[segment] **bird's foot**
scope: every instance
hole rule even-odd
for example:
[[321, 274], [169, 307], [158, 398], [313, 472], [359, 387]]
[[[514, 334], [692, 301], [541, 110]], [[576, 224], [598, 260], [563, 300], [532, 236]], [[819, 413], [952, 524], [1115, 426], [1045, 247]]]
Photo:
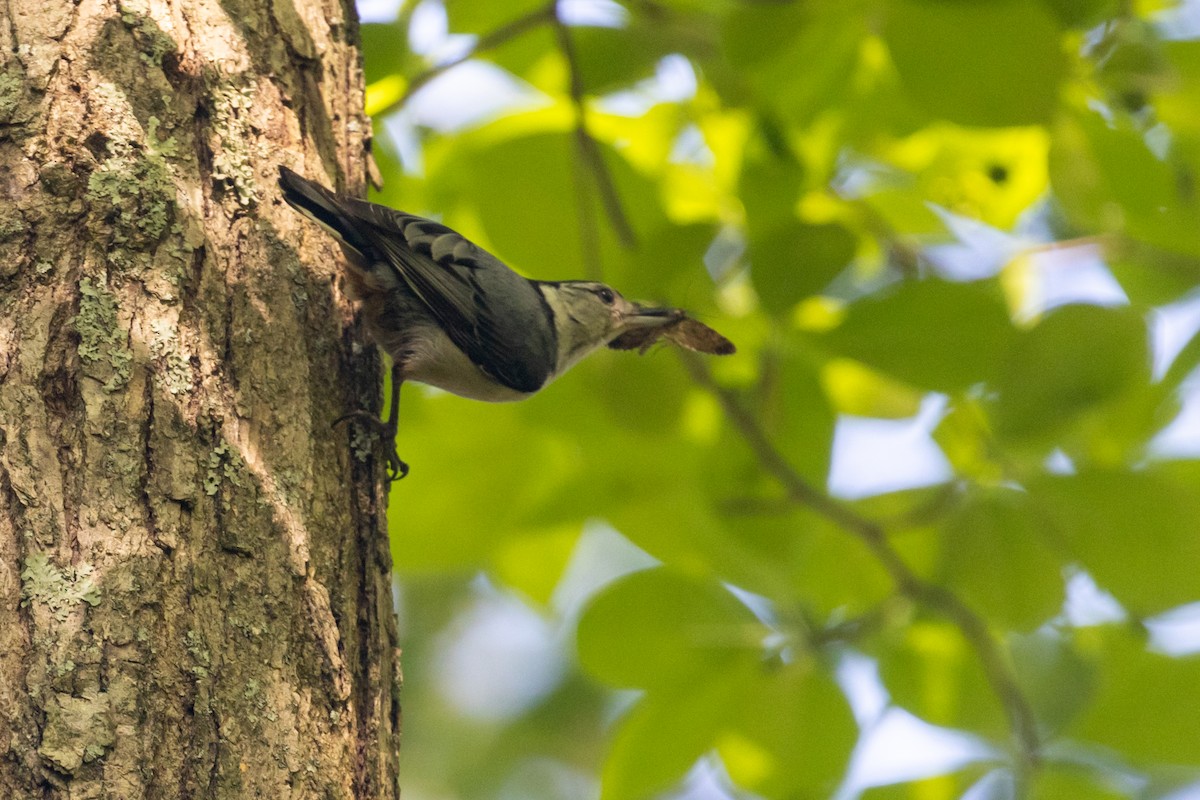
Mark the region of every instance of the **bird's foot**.
[[341, 416], [332, 423], [334, 427], [351, 420], [357, 421], [373, 431], [384, 443], [387, 453], [387, 471], [389, 483], [405, 478], [409, 471], [409, 466], [399, 456], [395, 444], [395, 439], [398, 427], [395, 421], [385, 421], [373, 413], [363, 410], [357, 410]]

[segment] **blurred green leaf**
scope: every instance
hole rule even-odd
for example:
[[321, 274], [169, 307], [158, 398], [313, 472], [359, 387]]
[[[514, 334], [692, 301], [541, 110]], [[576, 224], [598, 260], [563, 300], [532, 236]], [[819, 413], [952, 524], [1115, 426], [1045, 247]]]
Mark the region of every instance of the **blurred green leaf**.
[[558, 39], [551, 25], [547, 23], [539, 25], [498, 43], [493, 47], [477, 51], [476, 58], [494, 64], [528, 83], [536, 89], [546, 92], [561, 91], [564, 87], [562, 69], [558, 66], [561, 56], [557, 50]]
[[664, 346], [644, 355], [616, 352], [612, 357], [598, 361], [596, 368], [586, 373], [587, 384], [601, 401], [612, 423], [633, 432], [639, 431], [649, 434], [659, 434], [675, 430], [683, 413], [682, 409], [689, 387], [679, 360]]
[[751, 238], [796, 219], [796, 208], [805, 176], [805, 167], [792, 151], [792, 146], [786, 137], [786, 130], [770, 116], [756, 121], [746, 145], [739, 178], [738, 193], [745, 210], [747, 227]]
[[743, 513], [728, 512], [726, 539], [730, 542], [729, 555], [721, 565], [725, 574], [740, 587], [756, 592], [787, 607], [797, 603], [811, 611], [819, 622], [869, 613], [895, 590], [892, 580], [861, 541], [810, 512], [785, 512], [769, 506], [761, 509], [747, 509]]
[[629, 261], [605, 264], [605, 274], [627, 297], [683, 307], [709, 324], [718, 327], [717, 322], [707, 317], [715, 311], [714, 285], [705, 269], [704, 256], [716, 235], [716, 226], [709, 223], [667, 224], [642, 236]]
[[758, 668], [752, 659], [744, 658], [736, 663], [730, 662], [717, 672], [696, 671], [689, 679], [648, 692], [619, 724], [602, 773], [601, 800], [642, 800], [653, 797], [682, 779], [696, 760], [711, 749], [735, 702], [744, 691], [744, 683], [752, 678]]
[[976, 493], [940, 526], [941, 558], [941, 582], [996, 624], [1021, 630], [1028, 630], [1045, 622], [1057, 613], [1064, 599], [1064, 579], [1062, 561], [1047, 544], [1037, 515], [1023, 493], [1011, 490], [993, 490]]
[[[526, 425], [511, 407], [481, 404], [459, 399], [421, 397], [422, 389], [414, 384], [405, 387], [401, 413], [403, 417], [396, 447], [415, 466], [409, 476], [394, 491], [388, 508], [390, 529], [407, 533], [393, 544], [397, 570], [403, 572], [470, 569], [485, 565], [507, 538], [527, 532], [522, 519], [575, 471], [569, 445], [552, 433]], [[439, 488], [451, 480], [473, 486], [471, 503], [453, 502], [437, 503], [411, 502], [409, 498], [439, 494]], [[488, 509], [486, 520], [480, 516], [481, 509]]]
[[1086, 27], [1097, 23], [1104, 18], [1115, 14], [1118, 10], [1119, 0], [1045, 0], [1046, 5], [1058, 18], [1063, 25], [1074, 27]]
[[1106, 53], [1097, 65], [1097, 77], [1104, 89], [1111, 106], [1124, 112], [1139, 113], [1144, 109], [1150, 96], [1155, 90], [1166, 86], [1168, 69], [1162, 43], [1151, 21], [1128, 16], [1119, 24], [1108, 27], [1101, 45]]
[[857, 237], [846, 227], [837, 223], [811, 224], [793, 220], [751, 238], [748, 245], [754, 284], [763, 307], [772, 313], [785, 314], [800, 300], [823, 289], [843, 270], [848, 266], [856, 251]]
[[372, 57], [363, 61], [365, 83], [370, 84], [392, 75], [406, 76], [410, 77], [419, 71], [420, 63], [409, 47], [407, 28], [400, 21], [390, 23], [363, 23], [359, 28], [364, 51], [372, 53]]
[[1020, 333], [997, 383], [998, 396], [993, 415], [997, 435], [1014, 441], [1041, 436], [1053, 437], [1062, 433], [1063, 427], [1091, 408], [1111, 400], [1135, 383], [1148, 383], [1150, 366], [1147, 331], [1140, 315], [1128, 308], [1110, 308], [1087, 305], [1071, 305], [1052, 310], [1034, 328]]
[[1196, 576], [1200, 571], [1200, 540], [1194, 527], [1200, 516], [1200, 500], [1193, 488], [1156, 471], [1094, 470], [1075, 475], [1042, 477], [1027, 484], [1039, 517], [1053, 527], [1049, 529], [1085, 567], [1101, 587], [1113, 593], [1122, 604], [1140, 615], [1153, 613], [1198, 599]]
[[1060, 119], [1051, 153], [1051, 178], [1057, 196], [1075, 223], [1103, 231], [1122, 231], [1151, 245], [1193, 256], [1200, 255], [1200, 207], [1194, 202], [1197, 162], [1193, 154], [1175, 148], [1160, 156], [1151, 149], [1147, 136], [1122, 116], [1111, 122], [1094, 113], [1083, 113]]
[[633, 573], [614, 582], [594, 598], [580, 619], [577, 644], [580, 661], [590, 674], [611, 685], [622, 687], [661, 688], [676, 685], [683, 677], [724, 670], [735, 660], [760, 651], [766, 629], [743, 604], [715, 581], [695, 579], [663, 567]]
[[1196, 107], [1195, 98], [1200, 95], [1200, 41], [1194, 39], [1157, 41], [1163, 61], [1163, 70], [1165, 74], [1160, 82], [1154, 86], [1153, 101], [1154, 107], [1162, 122], [1181, 135], [1194, 136], [1200, 129], [1200, 111]]
[[532, 532], [528, 535], [515, 536], [498, 544], [491, 563], [494, 573], [505, 585], [522, 593], [532, 601], [544, 606], [550, 604], [554, 592], [575, 550], [582, 528], [576, 524], [565, 524], [546, 530]]
[[1110, 254], [1108, 261], [1109, 268], [1134, 306], [1138, 308], [1145, 308], [1152, 305], [1164, 305], [1175, 301], [1200, 284], [1200, 254], [1191, 255], [1167, 251], [1132, 240], [1123, 243]]
[[879, 663], [880, 675], [894, 702], [932, 724], [962, 729], [989, 737], [1004, 738], [1008, 730], [1002, 704], [987, 682], [975, 652], [953, 626], [941, 622], [917, 621], [890, 637], [876, 641], [872, 650]]
[[820, 344], [839, 355], [848, 356], [919, 387], [943, 391], [954, 391], [994, 379], [1015, 332], [996, 287], [985, 283], [953, 283], [937, 280], [905, 281], [850, 304], [842, 324], [818, 340]]
[[857, 739], [857, 726], [845, 697], [830, 673], [812, 660], [801, 659], [796, 662], [779, 666], [744, 682], [744, 693], [738, 699], [730, 727], [721, 736], [717, 750], [730, 776], [739, 786], [765, 797], [822, 797], [831, 795], [842, 777]]
[[577, 62], [584, 89], [590, 94], [600, 94], [627, 87], [636, 82], [653, 76], [657, 62], [672, 51], [675, 39], [666, 31], [655, 25], [635, 24], [624, 28], [590, 27], [574, 27], [571, 31], [577, 57]]
[[1057, 736], [1086, 709], [1095, 696], [1095, 663], [1077, 651], [1072, 636], [1046, 628], [1029, 634], [1009, 636], [1008, 642], [1017, 680], [1035, 713], [1041, 730], [1048, 736]]
[[1200, 716], [1195, 713], [1195, 687], [1200, 684], [1200, 657], [1174, 658], [1146, 650], [1140, 638], [1118, 628], [1097, 629], [1094, 655], [1098, 664], [1098, 695], [1072, 732], [1085, 740], [1106, 746], [1142, 765], [1165, 764], [1194, 766], [1200, 763]]
[[[571, 134], [549, 130], [526, 134], [515, 120], [495, 124], [479, 135], [478, 145], [459, 155], [466, 161], [453, 167], [462, 171], [475, 212], [497, 254], [534, 278], [555, 279], [582, 277], [593, 256], [606, 271], [632, 256], [618, 241], [595, 193], [587, 162], [582, 159]], [[666, 224], [654, 184], [638, 173], [620, 156], [601, 146], [625, 212], [640, 240]], [[535, 127], [538, 119], [532, 116], [526, 122]], [[514, 192], [519, 194], [520, 202], [514, 202]]]
[[995, 126], [1037, 124], [1052, 119], [1066, 63], [1058, 25], [1044, 7], [1033, 0], [991, 0], [987, 2], [946, 2], [942, 0], [889, 0], [884, 35], [904, 87], [931, 115], [968, 125]]
[[940, 800], [950, 800], [962, 797], [986, 768], [985, 766], [970, 765], [943, 774], [908, 782], [866, 788], [861, 796], [862, 800], [929, 800], [933, 798]]
[[823, 487], [828, 479], [832, 454], [836, 417], [823, 388], [819, 373], [808, 354], [789, 349], [764, 368], [765, 385], [761, 402], [761, 414], [772, 443], [786, 458], [791, 468], [812, 484]]
[[822, 372], [822, 382], [834, 410], [839, 414], [884, 419], [908, 419], [917, 415], [920, 410], [923, 393], [909, 385], [888, 377], [853, 359], [834, 359], [825, 363]]
[[1105, 771], [1103, 767], [1067, 764], [1048, 764], [1037, 771], [1033, 779], [1030, 794], [1031, 800], [1060, 800], [1064, 798], [1073, 798], [1077, 800], [1124, 800], [1131, 796], [1120, 788], [1126, 777], [1116, 769]]
[[487, 34], [524, 16], [538, 11], [546, 7], [546, 0], [509, 0], [503, 3], [497, 3], [490, 0], [443, 0], [448, 18], [450, 31], [454, 33], [466, 33]]
[[986, 485], [993, 485], [1003, 478], [1004, 471], [996, 456], [990, 422], [980, 402], [974, 398], [956, 398], [955, 402], [949, 407], [933, 432], [934, 439], [954, 469], [955, 475], [978, 481]]
[[863, 39], [867, 34], [865, 4], [860, 0], [848, 0], [839, 4], [792, 3], [784, 4], [739, 3], [724, 19], [722, 41], [726, 57], [740, 79], [752, 87], [758, 102], [800, 123], [810, 121], [812, 116], [842, 100], [845, 86], [852, 76]]

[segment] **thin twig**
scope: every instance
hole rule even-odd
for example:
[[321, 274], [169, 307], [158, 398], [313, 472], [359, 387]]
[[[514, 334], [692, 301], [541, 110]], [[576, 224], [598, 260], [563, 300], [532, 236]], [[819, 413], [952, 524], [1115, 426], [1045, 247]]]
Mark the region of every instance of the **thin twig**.
[[569, 91], [575, 110], [575, 137], [581, 156], [593, 171], [605, 210], [621, 244], [628, 249], [636, 246], [636, 236], [622, 206], [619, 195], [598, 144], [587, 127], [585, 97], [581, 71], [568, 26], [555, 13], [554, 24], [561, 51], [568, 65], [569, 77]]
[[603, 279], [603, 264], [601, 256], [600, 233], [596, 216], [593, 212], [593, 205], [587, 179], [587, 166], [574, 161], [571, 166], [571, 173], [575, 183], [576, 206], [580, 235], [580, 244], [584, 266], [584, 275], [589, 279], [598, 281]]
[[689, 353], [683, 353], [683, 360], [694, 381], [717, 399], [724, 412], [766, 471], [775, 477], [795, 503], [815, 511], [856, 536], [868, 547], [885, 568], [902, 593], [947, 617], [959, 630], [978, 655], [987, 680], [1003, 705], [1013, 730], [1023, 765], [1030, 768], [1039, 762], [1039, 741], [1034, 714], [999, 646], [984, 621], [951, 592], [916, 575], [889, 542], [882, 527], [810, 484], [794, 470], [774, 445], [758, 422], [740, 403], [733, 392], [719, 385], [699, 358]]
[[897, 232], [883, 214], [869, 203], [859, 200], [850, 202], [861, 215], [869, 231], [884, 244], [887, 252], [890, 257], [889, 261], [905, 276], [911, 278], [919, 278], [922, 271], [922, 256], [919, 247]]
[[395, 101], [376, 113], [376, 116], [383, 116], [401, 107], [419, 90], [435, 78], [449, 70], [483, 53], [493, 49], [541, 25], [556, 19], [557, 2], [551, 2], [545, 6], [534, 10], [503, 25], [491, 32], [480, 36], [474, 45], [469, 51], [451, 60], [432, 66], [412, 79], [402, 95]]

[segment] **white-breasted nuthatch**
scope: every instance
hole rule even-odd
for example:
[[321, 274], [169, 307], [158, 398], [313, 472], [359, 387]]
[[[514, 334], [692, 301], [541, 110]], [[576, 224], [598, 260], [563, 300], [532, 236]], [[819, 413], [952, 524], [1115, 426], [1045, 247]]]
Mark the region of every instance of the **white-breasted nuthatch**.
[[609, 286], [593, 281], [536, 281], [518, 275], [500, 260], [440, 223], [339, 194], [280, 166], [280, 183], [285, 201], [337, 237], [351, 267], [346, 273], [352, 293], [361, 303], [368, 331], [393, 360], [391, 407], [387, 422], [363, 410], [346, 416], [370, 421], [392, 446], [388, 461], [390, 479], [402, 478], [409, 470], [394, 449], [400, 386], [406, 380], [422, 382], [468, 398], [494, 402], [520, 400], [540, 390], [588, 354], [602, 346], [644, 350], [662, 336], [694, 350], [723, 354], [734, 352], [733, 344], [678, 309], [644, 306], [627, 300]]

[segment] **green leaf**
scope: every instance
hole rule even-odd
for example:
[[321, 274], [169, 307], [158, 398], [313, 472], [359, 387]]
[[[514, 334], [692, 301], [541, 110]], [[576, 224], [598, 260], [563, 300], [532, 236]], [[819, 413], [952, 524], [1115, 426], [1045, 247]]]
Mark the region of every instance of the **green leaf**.
[[[402, 484], [395, 484], [388, 509], [390, 529], [406, 533], [393, 542], [397, 572], [406, 573], [471, 569], [487, 564], [496, 548], [503, 546], [507, 538], [529, 534], [523, 518], [578, 469], [573, 446], [546, 430], [526, 425], [514, 407], [485, 404], [454, 397], [428, 398], [416, 384], [405, 386], [401, 405], [402, 423], [396, 446], [414, 468]], [[445, 500], [441, 490], [447, 481], [472, 486], [470, 503]], [[526, 403], [545, 403], [548, 399], [540, 396]], [[444, 498], [432, 503], [428, 498]]]
[[849, 264], [857, 248], [857, 236], [844, 226], [836, 223], [814, 224], [802, 222], [796, 216], [796, 203], [802, 187], [804, 167], [796, 158], [778, 123], [768, 118], [760, 119], [748, 142], [739, 182], [739, 194], [745, 208], [749, 255], [753, 280], [762, 306], [775, 313], [786, 313], [800, 300], [822, 289]]
[[1200, 682], [1200, 657], [1174, 658], [1145, 650], [1142, 641], [1122, 630], [1109, 628], [1097, 631], [1098, 696], [1072, 731], [1077, 737], [1112, 748], [1140, 765], [1167, 764], [1196, 766], [1200, 761], [1200, 716], [1195, 709], [1195, 691]]
[[1007, 719], [1000, 702], [983, 673], [976, 653], [954, 626], [945, 623], [917, 621], [898, 632], [898, 638], [879, 641], [875, 654], [878, 658], [881, 678], [896, 704], [909, 710], [924, 720], [936, 725], [963, 729], [984, 735], [999, 738], [1008, 735]]
[[492, 0], [443, 0], [448, 18], [450, 31], [454, 33], [469, 33], [486, 34], [545, 7], [545, 0], [509, 0], [503, 3], [492, 2]]
[[363, 61], [365, 83], [370, 84], [391, 75], [404, 76], [414, 74], [419, 70], [419, 60], [410, 50], [408, 44], [408, 33], [405, 25], [399, 22], [390, 23], [364, 23], [359, 27], [363, 49], [372, 53], [372, 57]]
[[994, 379], [1014, 334], [1005, 306], [991, 283], [954, 283], [937, 280], [906, 281], [851, 304], [842, 324], [817, 341], [835, 353], [862, 361], [867, 365], [919, 387], [942, 391], [954, 391]]
[[624, 28], [590, 27], [574, 27], [570, 32], [575, 47], [577, 62], [585, 92], [596, 95], [628, 87], [636, 82], [653, 76], [657, 62], [667, 54], [674, 51], [672, 39], [658, 25], [634, 24]]
[[1191, 256], [1200, 255], [1200, 209], [1193, 200], [1197, 158], [1176, 145], [1162, 158], [1151, 150], [1143, 131], [1121, 116], [1111, 123], [1095, 113], [1082, 113], [1062, 119], [1056, 129], [1050, 155], [1051, 180], [1057, 196], [1073, 221], [1090, 229], [1121, 231], [1151, 245]]
[[1107, 770], [1097, 765], [1060, 764], [1050, 763], [1044, 765], [1033, 774], [1030, 790], [1031, 800], [1061, 800], [1066, 797], [1075, 800], [1127, 800], [1131, 795], [1119, 788], [1128, 778], [1117, 769]]
[[[558, 38], [550, 24], [542, 24], [504, 41], [491, 48], [477, 52], [476, 58], [492, 63], [529, 83], [535, 88], [545, 92], [561, 92], [563, 85], [562, 70], [545, 68], [548, 63], [554, 63], [553, 59], [560, 59]], [[503, 4], [494, 4], [499, 9]]]
[[752, 278], [762, 306], [774, 314], [786, 314], [801, 300], [826, 288], [833, 279], [848, 266], [856, 252], [858, 241], [854, 233], [838, 223], [812, 224], [792, 220], [750, 238], [748, 244]]
[[812, 660], [802, 659], [756, 676], [745, 683], [745, 693], [739, 697], [731, 727], [723, 733], [718, 745], [718, 751], [731, 778], [742, 787], [764, 797], [827, 797], [832, 795], [845, 770], [857, 738], [857, 726], [845, 697], [830, 673]]
[[1040, 521], [1023, 493], [1011, 490], [995, 490], [976, 493], [940, 526], [941, 582], [996, 624], [1025, 631], [1043, 623], [1058, 611], [1064, 598], [1064, 583], [1061, 560], [1046, 544]]
[[768, 106], [791, 121], [807, 122], [816, 114], [844, 100], [847, 83], [852, 79], [864, 37], [868, 35], [866, 5], [858, 0], [847, 0], [837, 4], [792, 3], [778, 4], [740, 3], [724, 19], [722, 33], [724, 52], [738, 79], [751, 87], [759, 104]]
[[1152, 40], [1165, 62], [1162, 66], [1166, 76], [1152, 85], [1156, 90], [1153, 98], [1154, 108], [1161, 121], [1182, 136], [1193, 138], [1200, 129], [1200, 111], [1196, 107], [1195, 98], [1200, 90], [1200, 41], [1193, 39], [1163, 41], [1157, 36]]
[[710, 750], [744, 687], [760, 668], [753, 659], [743, 659], [737, 663], [727, 663], [719, 670], [694, 672], [689, 679], [648, 692], [621, 722], [614, 736], [612, 747], [605, 761], [602, 776], [601, 800], [643, 800], [653, 797], [682, 779], [698, 758]]
[[[630, 252], [618, 242], [609, 218], [604, 214], [588, 164], [580, 156], [574, 137], [565, 132], [541, 130], [528, 135], [519, 127], [543, 124], [535, 113], [522, 122], [517, 119], [495, 124], [479, 132], [475, 145], [459, 155], [465, 163], [451, 167], [463, 175], [474, 209], [496, 254], [532, 277], [554, 280], [581, 277], [593, 259], [607, 271], [631, 258]], [[666, 225], [655, 185], [610, 148], [599, 145], [625, 213], [640, 241]], [[520, 202], [515, 201], [514, 192], [519, 194]], [[590, 220], [584, 228], [582, 220]]]
[[515, 589], [539, 605], [546, 606], [550, 604], [555, 590], [576, 549], [582, 528], [577, 524], [566, 524], [545, 530], [539, 530], [503, 541], [496, 548], [491, 565], [493, 575], [502, 580], [504, 585]]
[[784, 454], [792, 468], [813, 485], [824, 486], [827, 481], [831, 463], [836, 416], [825, 393], [818, 370], [808, 353], [797, 352], [798, 348], [787, 350], [765, 369], [765, 383], [760, 412], [773, 445]]
[[892, 580], [867, 547], [857, 538], [810, 512], [786, 512], [768, 507], [757, 512], [750, 510], [742, 516], [731, 510], [724, 513], [727, 555], [710, 558], [726, 580], [786, 606], [802, 603], [820, 620], [837, 619], [869, 612], [895, 591]]
[[792, 151], [792, 147], [786, 136], [786, 129], [769, 117], [758, 119], [746, 144], [739, 178], [738, 193], [745, 210], [747, 227], [753, 237], [796, 218], [796, 204], [799, 198], [805, 175], [804, 166]]
[[931, 798], [946, 799], [963, 797], [987, 767], [979, 765], [969, 765], [948, 773], [914, 781], [867, 788], [861, 795], [861, 800], [927, 800]]
[[1072, 638], [1047, 628], [1027, 635], [1011, 635], [1008, 643], [1018, 683], [1034, 711], [1042, 734], [1056, 737], [1087, 708], [1095, 694], [1095, 662], [1078, 651]]
[[1046, 4], [1063, 25], [1073, 27], [1088, 27], [1116, 14], [1119, 6], [1119, 0], [1045, 0]]
[[1058, 104], [1059, 85], [1065, 72], [1064, 49], [1056, 22], [1043, 6], [1031, 0], [993, 0], [989, 2], [946, 2], [942, 0], [890, 0], [883, 33], [905, 89], [929, 114], [966, 125], [997, 126], [1041, 124], [1050, 120]]
[[1107, 266], [1135, 307], [1144, 308], [1168, 304], [1180, 300], [1200, 283], [1200, 254], [1194, 255], [1172, 252], [1130, 240], [1125, 245], [1106, 254]]
[[1128, 308], [1109, 308], [1086, 305], [1070, 305], [1053, 310], [1034, 327], [1019, 336], [998, 382], [998, 396], [993, 415], [997, 435], [1012, 440], [1060, 436], [1065, 426], [1087, 410], [1111, 400], [1135, 383], [1148, 383], [1150, 366], [1147, 331], [1140, 315]]
[[973, 397], [961, 397], [954, 400], [942, 417], [933, 433], [934, 439], [952, 466], [957, 477], [972, 479], [986, 485], [993, 485], [1004, 478], [1004, 469], [995, 457], [991, 423], [979, 400]]
[[682, 677], [726, 669], [735, 659], [759, 652], [766, 629], [742, 603], [715, 581], [692, 578], [664, 567], [634, 572], [611, 584], [594, 598], [579, 620], [577, 645], [581, 664], [591, 675], [613, 686], [653, 688], [674, 686]]
[[718, 231], [713, 223], [696, 223], [681, 225], [669, 223], [640, 237], [638, 244], [629, 261], [606, 265], [606, 275], [627, 297], [686, 308], [694, 315], [715, 326], [706, 316], [715, 312], [714, 285], [704, 267], [704, 257]]
[[683, 403], [689, 391], [688, 381], [679, 359], [663, 346], [643, 355], [621, 352], [605, 353], [606, 358], [593, 357], [594, 364], [582, 377], [581, 381], [601, 403], [611, 422], [628, 430], [653, 435], [674, 431], [682, 414]]
[[1069, 476], [1047, 476], [1027, 484], [1039, 517], [1051, 525], [1050, 534], [1058, 537], [1104, 589], [1111, 591], [1122, 604], [1139, 614], [1149, 614], [1199, 599], [1196, 576], [1200, 573], [1200, 536], [1196, 536], [1196, 520], [1200, 518], [1200, 500], [1191, 488], [1154, 471], [1095, 470]]

